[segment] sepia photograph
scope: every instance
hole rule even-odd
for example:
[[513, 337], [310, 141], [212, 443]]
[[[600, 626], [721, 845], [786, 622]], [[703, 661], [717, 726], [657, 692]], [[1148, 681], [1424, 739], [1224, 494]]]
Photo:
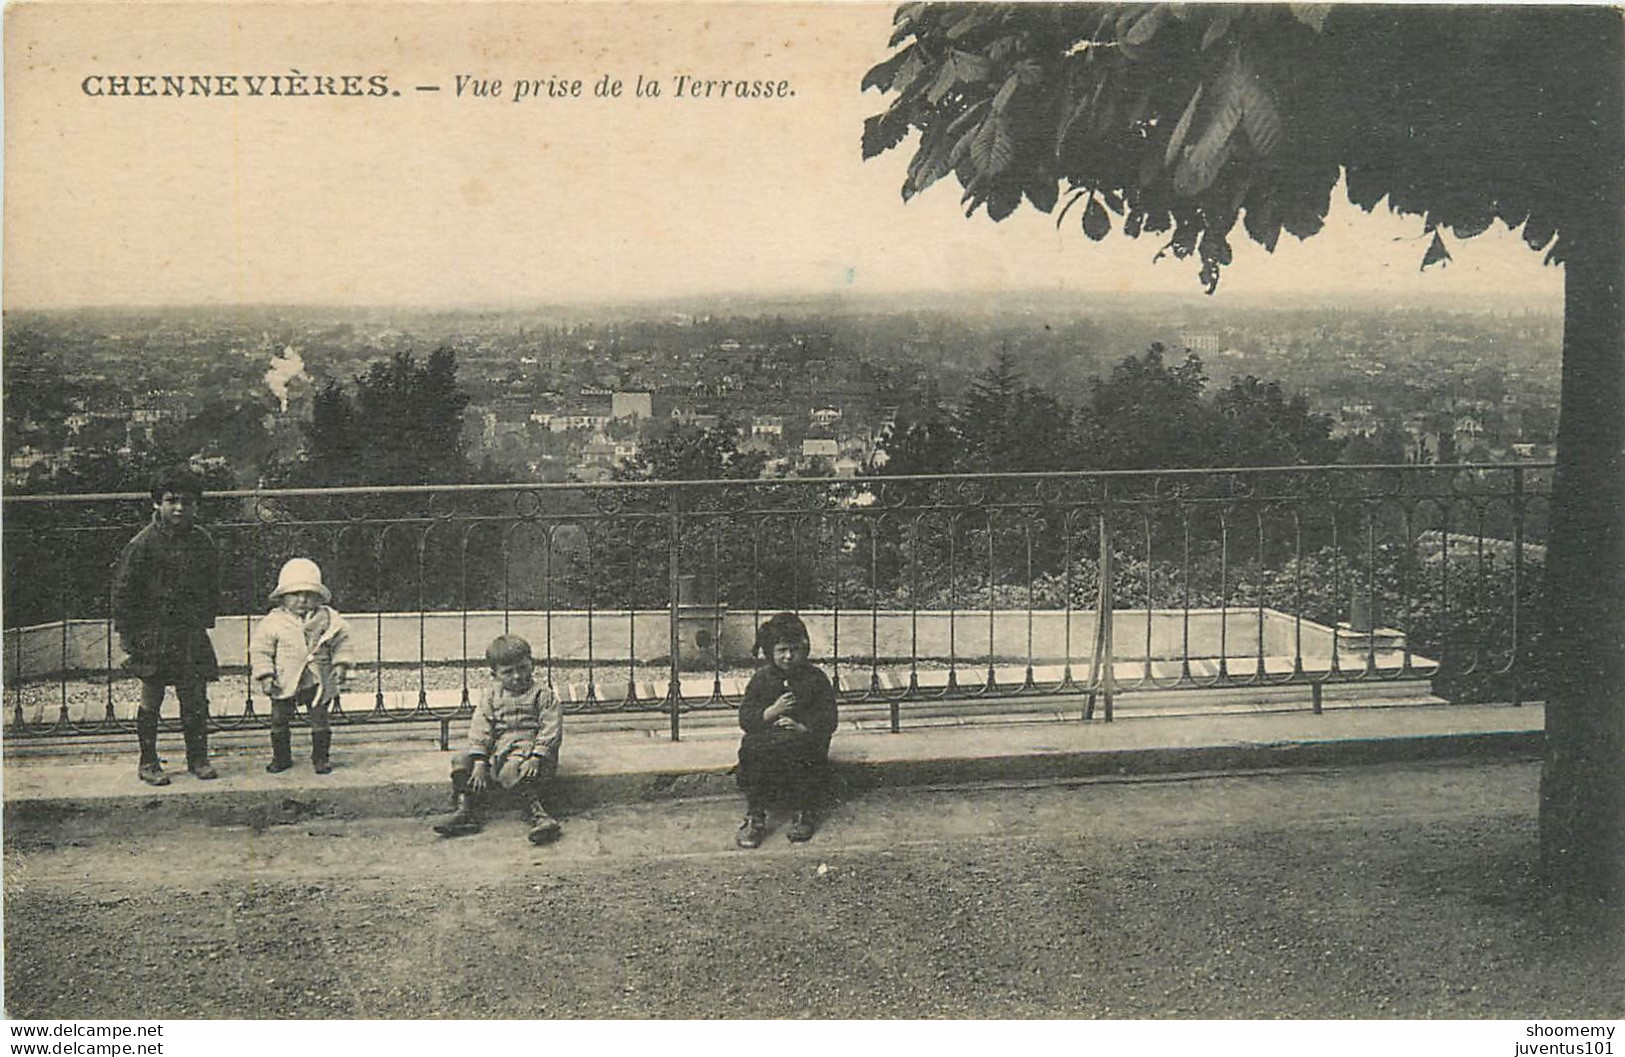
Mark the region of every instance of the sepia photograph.
[[9, 1053], [168, 1054], [534, 1044], [538, 1022], [617, 1022], [638, 1045], [714, 1048], [722, 1021], [817, 1021], [777, 1048], [1069, 1046], [1610, 1054], [1625, 1008], [1625, 16], [1609, 5], [743, 2], [284, 2], [17, 0], [4, 9], [3, 345], [0, 349], [4, 1013]]

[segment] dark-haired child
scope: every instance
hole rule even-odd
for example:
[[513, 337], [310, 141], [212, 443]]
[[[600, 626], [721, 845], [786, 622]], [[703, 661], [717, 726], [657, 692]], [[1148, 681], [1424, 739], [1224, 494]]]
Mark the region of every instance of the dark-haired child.
[[115, 565], [111, 594], [113, 623], [127, 657], [126, 666], [141, 680], [141, 699], [135, 721], [139, 747], [138, 779], [152, 786], [169, 785], [156, 750], [160, 711], [167, 686], [175, 687], [190, 774], [202, 780], [218, 777], [209, 760], [207, 683], [218, 677], [217, 659], [207, 630], [215, 625], [218, 603], [218, 555], [210, 535], [195, 523], [203, 494], [203, 481], [187, 467], [171, 467], [157, 472], [151, 486], [151, 520], [126, 544]]
[[480, 831], [480, 801], [493, 783], [517, 792], [525, 801], [531, 826], [527, 835], [532, 844], [543, 844], [559, 836], [560, 826], [545, 809], [541, 797], [556, 772], [562, 736], [562, 709], [546, 682], [536, 680], [530, 643], [519, 635], [499, 635], [485, 651], [493, 678], [473, 710], [465, 750], [453, 756], [451, 776], [455, 805], [454, 812], [432, 827], [443, 836], [457, 836]]
[[747, 812], [735, 840], [743, 848], [758, 848], [767, 834], [768, 809], [777, 800], [792, 814], [785, 836], [792, 842], [808, 841], [815, 831], [815, 814], [828, 788], [828, 748], [839, 718], [833, 686], [823, 672], [809, 663], [810, 639], [804, 623], [795, 614], [785, 612], [773, 617], [758, 629], [756, 648], [768, 661], [751, 677], [737, 713], [743, 733], [738, 754], [737, 782], [747, 799]]

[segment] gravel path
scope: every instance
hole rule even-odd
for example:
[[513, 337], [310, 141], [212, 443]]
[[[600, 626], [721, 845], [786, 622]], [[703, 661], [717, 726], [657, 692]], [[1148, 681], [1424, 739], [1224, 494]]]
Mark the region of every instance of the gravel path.
[[566, 819], [565, 839], [547, 850], [526, 845], [517, 818], [495, 818], [479, 836], [446, 842], [413, 821], [311, 822], [265, 829], [179, 829], [159, 839], [56, 844], [49, 835], [7, 833], [5, 915], [7, 1013], [15, 1017], [491, 1018], [886, 1017], [1309, 1018], [1539, 1018], [1625, 1016], [1625, 931], [1565, 920], [1542, 903], [1533, 879], [1535, 764], [1389, 766], [1249, 777], [879, 792], [839, 806], [810, 845], [790, 846], [777, 831], [757, 853], [731, 847], [737, 804], [718, 799], [603, 809]]

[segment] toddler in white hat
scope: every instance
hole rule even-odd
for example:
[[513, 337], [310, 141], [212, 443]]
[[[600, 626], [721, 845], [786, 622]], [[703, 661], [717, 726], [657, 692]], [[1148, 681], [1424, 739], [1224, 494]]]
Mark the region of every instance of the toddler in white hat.
[[322, 582], [320, 567], [312, 560], [295, 557], [282, 565], [276, 587], [269, 596], [275, 607], [257, 623], [250, 638], [251, 677], [260, 691], [271, 698], [271, 735], [273, 758], [265, 770], [275, 774], [291, 768], [291, 722], [300, 707], [306, 707], [312, 735], [312, 765], [317, 774], [330, 774], [331, 729], [327, 712], [343, 686], [350, 662], [349, 625], [329, 604], [332, 595]]

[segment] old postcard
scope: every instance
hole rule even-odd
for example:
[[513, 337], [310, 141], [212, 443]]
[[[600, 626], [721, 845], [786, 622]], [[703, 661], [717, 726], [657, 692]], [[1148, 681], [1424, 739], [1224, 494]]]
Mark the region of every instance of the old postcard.
[[[1568, 553], [1553, 487], [1566, 339], [1619, 332], [1577, 283], [1608, 273], [1594, 233], [1619, 220], [1608, 150], [1608, 64], [1556, 61], [1615, 33], [1606, 13], [1484, 6], [1409, 14], [1356, 5], [905, 5], [831, 2], [97, 3], [13, 2], [4, 20], [5, 1012], [90, 1052], [184, 1053], [195, 1021], [280, 1020], [270, 1044], [322, 1046], [318, 1021], [392, 1021], [378, 1038], [410, 1052], [485, 1042], [434, 1021], [501, 1021], [504, 1046], [541, 1020], [1103, 1020], [1167, 1035], [1090, 1034], [1091, 1041], [1204, 1045], [1185, 1021], [1283, 1020], [1266, 1045], [1327, 1047], [1315, 1020], [1480, 1021], [1431, 1043], [1598, 1045], [1621, 1015], [1618, 935], [1555, 942], [1535, 920], [1559, 812], [1538, 761], [1547, 717], [1546, 556]], [[1585, 450], [1619, 448], [1601, 409]], [[936, 1045], [1006, 1045], [975, 1028]]]

